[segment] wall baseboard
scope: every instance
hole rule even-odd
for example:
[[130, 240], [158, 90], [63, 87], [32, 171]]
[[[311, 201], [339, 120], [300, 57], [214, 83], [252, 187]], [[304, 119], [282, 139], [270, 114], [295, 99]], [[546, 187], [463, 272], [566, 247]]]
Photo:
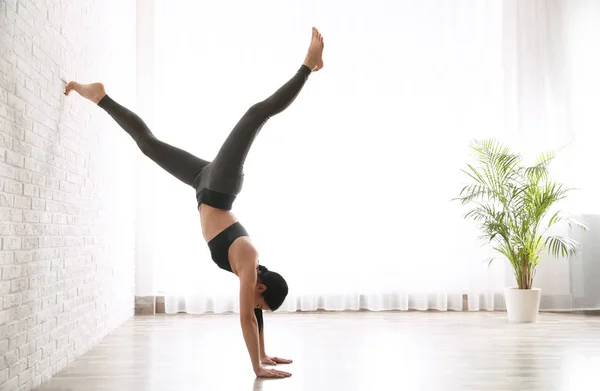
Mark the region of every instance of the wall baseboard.
[[135, 316], [139, 316], [160, 314], [164, 314], [165, 312], [164, 296], [135, 296]]
[[[135, 315], [140, 316], [160, 314], [165, 314], [165, 296], [135, 296]], [[600, 316], [600, 310], [574, 310], [554, 311], [551, 310], [547, 311], [540, 311], [542, 312], [570, 314], [574, 314], [590, 316]], [[462, 312], [468, 312], [468, 295], [464, 293], [462, 297], [463, 305]], [[495, 309], [494, 311], [502, 312], [506, 310], [502, 304], [499, 308]], [[503, 303], [503, 298], [500, 294], [496, 299]]]
[[165, 297], [163, 296], [156, 296], [155, 307], [155, 312], [158, 314], [164, 314], [165, 312]]

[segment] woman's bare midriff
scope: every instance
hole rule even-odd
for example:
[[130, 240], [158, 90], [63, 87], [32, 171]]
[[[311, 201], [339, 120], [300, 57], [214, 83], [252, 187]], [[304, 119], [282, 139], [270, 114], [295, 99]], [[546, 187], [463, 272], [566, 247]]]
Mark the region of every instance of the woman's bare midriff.
[[207, 243], [228, 227], [237, 222], [238, 220], [236, 216], [232, 212], [212, 207], [202, 203], [199, 208], [200, 217], [203, 235]]

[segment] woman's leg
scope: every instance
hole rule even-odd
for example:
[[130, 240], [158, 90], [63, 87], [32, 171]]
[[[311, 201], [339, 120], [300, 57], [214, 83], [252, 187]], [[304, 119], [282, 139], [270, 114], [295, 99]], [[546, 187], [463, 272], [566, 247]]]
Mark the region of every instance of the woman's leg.
[[183, 150], [170, 145], [157, 139], [139, 116], [115, 101], [107, 95], [101, 83], [87, 84], [81, 84], [71, 81], [67, 86], [65, 94], [67, 95], [74, 90], [103, 109], [134, 139], [141, 151], [158, 165], [181, 181], [193, 187], [201, 170], [210, 163]]
[[134, 140], [142, 152], [165, 170], [181, 181], [193, 187], [194, 187], [194, 182], [200, 172], [209, 162], [199, 158], [183, 150], [168, 144], [156, 138], [140, 117], [128, 109], [122, 106], [116, 102], [107, 95], [106, 95], [99, 101], [98, 106], [105, 110]]
[[281, 112], [293, 102], [302, 88], [311, 72], [310, 69], [303, 65], [291, 79], [276, 92], [264, 101], [254, 104], [243, 116], [232, 130], [220, 149], [213, 162], [213, 169], [215, 173], [231, 175], [241, 175], [243, 170], [243, 165], [252, 144], [256, 136], [269, 118]]
[[296, 98], [312, 72], [317, 71], [323, 66], [322, 56], [323, 46], [323, 38], [317, 30], [313, 28], [313, 33], [307, 56], [303, 64], [293, 77], [268, 98], [252, 106], [239, 121], [228, 136], [211, 165], [216, 175], [217, 182], [220, 175], [242, 175], [244, 163], [250, 148], [256, 136], [268, 119], [286, 109]]

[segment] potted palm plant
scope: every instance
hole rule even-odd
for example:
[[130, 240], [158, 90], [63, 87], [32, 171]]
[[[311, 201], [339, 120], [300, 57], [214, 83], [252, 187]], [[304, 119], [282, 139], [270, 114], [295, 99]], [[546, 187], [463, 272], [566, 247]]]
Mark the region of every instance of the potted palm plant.
[[492, 140], [476, 141], [471, 144], [477, 163], [476, 167], [468, 163], [466, 169], [462, 170], [472, 182], [463, 187], [457, 200], [470, 207], [464, 217], [475, 221], [482, 233], [481, 238], [492, 245], [495, 251], [506, 258], [511, 264], [518, 287], [506, 287], [504, 291], [507, 311], [509, 321], [520, 322], [535, 322], [538, 313], [541, 293], [540, 289], [533, 287], [535, 272], [545, 252], [555, 257], [574, 255], [578, 250], [578, 243], [570, 238], [553, 234], [549, 231], [557, 224], [561, 223], [587, 230], [585, 223], [565, 216], [560, 210], [553, 210], [557, 203], [566, 197], [571, 190], [549, 178], [548, 166], [556, 155], [556, 151], [543, 152], [531, 166], [523, 165], [523, 158], [498, 141]]

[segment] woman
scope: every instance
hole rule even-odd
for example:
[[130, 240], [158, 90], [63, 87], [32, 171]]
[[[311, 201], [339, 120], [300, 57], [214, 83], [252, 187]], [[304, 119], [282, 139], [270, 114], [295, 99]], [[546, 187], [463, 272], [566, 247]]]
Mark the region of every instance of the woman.
[[242, 187], [244, 162], [255, 137], [269, 118], [281, 112], [291, 104], [299, 93], [311, 73], [323, 68], [322, 54], [324, 46], [322, 35], [313, 27], [311, 42], [304, 63], [291, 79], [267, 99], [252, 106], [235, 126], [221, 148], [214, 161], [209, 162], [196, 157], [185, 151], [158, 140], [138, 116], [109, 97], [101, 83], [81, 84], [72, 81], [67, 84], [65, 94], [75, 91], [104, 109], [135, 141], [143, 153], [164, 169], [183, 182], [195, 188], [203, 235], [210, 249], [212, 258], [219, 267], [238, 276], [240, 280], [240, 318], [243, 334], [255, 374], [259, 377], [287, 377], [292, 375], [287, 372], [264, 368], [261, 364], [291, 363], [291, 361], [267, 356], [264, 351], [264, 335], [262, 317], [262, 310], [276, 311], [283, 302], [289, 290], [283, 277], [259, 264], [258, 253], [244, 228], [231, 212], [232, 204]]

